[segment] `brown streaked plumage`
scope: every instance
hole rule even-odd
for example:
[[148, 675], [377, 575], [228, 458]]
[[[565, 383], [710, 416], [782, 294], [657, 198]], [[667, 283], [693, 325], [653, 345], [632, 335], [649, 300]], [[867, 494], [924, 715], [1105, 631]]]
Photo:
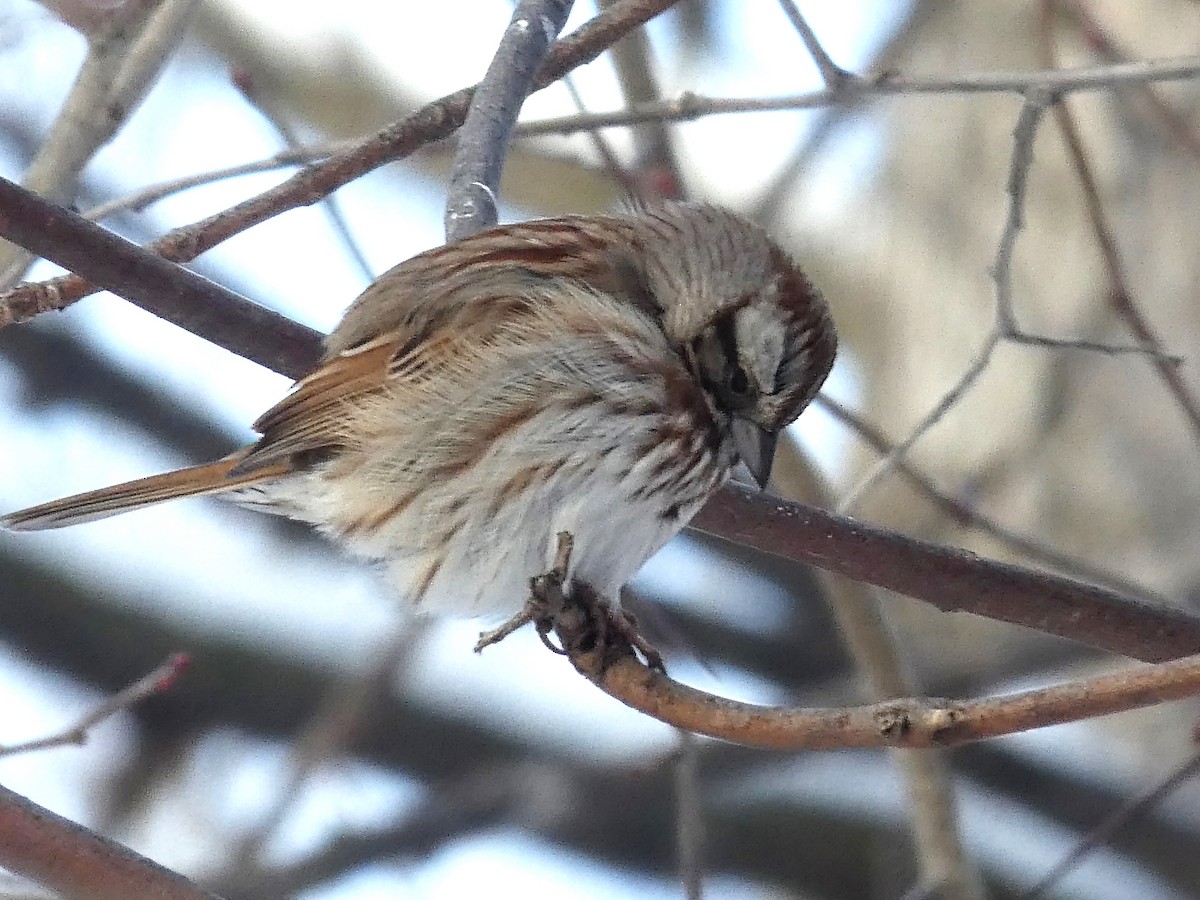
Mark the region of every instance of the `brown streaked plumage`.
[[531, 577], [549, 569], [560, 530], [574, 535], [571, 573], [614, 601], [619, 587], [701, 507], [740, 457], [761, 482], [767, 475], [774, 435], [797, 416], [819, 388], [833, 362], [837, 341], [826, 304], [792, 261], [760, 228], [732, 213], [707, 205], [671, 204], [619, 216], [566, 217], [500, 227], [407, 260], [381, 277], [359, 297], [327, 340], [323, 362], [254, 425], [262, 438], [225, 460], [71, 497], [12, 514], [0, 521], [13, 530], [67, 526], [182, 496], [214, 493], [314, 524], [365, 556], [384, 561], [402, 596], [423, 608], [504, 615], [521, 608]]

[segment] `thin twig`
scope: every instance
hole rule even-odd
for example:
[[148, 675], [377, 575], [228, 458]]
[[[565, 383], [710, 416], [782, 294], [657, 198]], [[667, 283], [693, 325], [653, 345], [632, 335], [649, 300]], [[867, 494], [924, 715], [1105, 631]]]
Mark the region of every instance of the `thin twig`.
[[100, 221], [118, 212], [129, 210], [140, 211], [161, 200], [194, 188], [208, 185], [246, 175], [273, 171], [328, 158], [353, 146], [355, 142], [339, 141], [333, 143], [298, 147], [282, 151], [266, 158], [189, 175], [151, 185], [134, 192], [94, 206], [83, 213], [84, 217], [92, 221]]
[[[1086, 44], [1107, 64], [1122, 64], [1131, 60], [1130, 55], [1116, 43], [1096, 17], [1091, 5], [1077, 0], [1059, 0], [1055, 5], [1066, 10], [1067, 14], [1075, 19], [1079, 26]], [[1137, 86], [1139, 95], [1145, 98], [1154, 116], [1168, 133], [1192, 156], [1200, 159], [1200, 137], [1196, 133], [1190, 120], [1166, 101], [1149, 84]], [[1042, 61], [1046, 68], [1055, 68], [1052, 58], [1047, 58]], [[1044, 44], [1043, 50], [1053, 50], [1048, 44]], [[1049, 39], [1050, 33], [1043, 29], [1044, 36]]]
[[836, 91], [848, 82], [856, 79], [855, 75], [835, 64], [793, 0], [780, 0], [780, 4], [787, 17], [800, 36], [828, 88]]
[[1045, 896], [1088, 855], [1111, 840], [1121, 829], [1146, 813], [1183, 784], [1200, 772], [1200, 753], [1196, 753], [1156, 785], [1129, 800], [1107, 817], [1092, 830], [1034, 886], [1018, 896], [1023, 900], [1032, 900]]
[[1017, 344], [1061, 350], [1077, 350], [1109, 356], [1135, 355], [1145, 357], [1164, 367], [1173, 369], [1182, 365], [1185, 361], [1184, 357], [1149, 345], [1131, 345], [1111, 344], [1083, 339], [1057, 338], [1016, 330], [1004, 333], [1003, 337], [1006, 341]]
[[67, 745], [81, 745], [85, 743], [91, 730], [100, 723], [121, 711], [126, 710], [152, 696], [168, 691], [189, 663], [189, 655], [179, 652], [151, 672], [100, 703], [72, 725], [56, 734], [12, 745], [0, 745], [0, 758]]
[[534, 88], [534, 78], [549, 53], [571, 10], [574, 0], [519, 0], [504, 35], [483, 79], [476, 88], [459, 134], [448, 191], [445, 216], [447, 242], [463, 238], [496, 224], [498, 217], [496, 202], [499, 192], [501, 175], [512, 131], [526, 97]]
[[1024, 207], [1028, 176], [1033, 157], [1033, 146], [1041, 120], [1052, 98], [1043, 91], [1025, 96], [1014, 130], [1013, 145], [1007, 188], [1009, 203], [1006, 219], [999, 242], [992, 273], [995, 289], [995, 303], [998, 326], [1002, 334], [1017, 332], [1012, 300], [1012, 261], [1017, 236], [1024, 224]]
[[[587, 136], [607, 172], [619, 183], [630, 198], [637, 198], [639, 193], [637, 184], [621, 163], [616, 152], [600, 130], [592, 130]], [[582, 97], [571, 76], [567, 76], [562, 81], [579, 113], [586, 113], [586, 108]]]
[[718, 98], [687, 92], [664, 102], [639, 104], [622, 110], [540, 119], [522, 126], [521, 135], [566, 134], [598, 128], [621, 127], [649, 122], [689, 121], [706, 116], [819, 108], [865, 99], [924, 94], [957, 94], [1008, 93], [1022, 95], [1039, 91], [1055, 96], [1071, 93], [1113, 89], [1126, 85], [1193, 79], [1200, 75], [1200, 55], [1170, 59], [1068, 69], [964, 74], [956, 77], [916, 78], [886, 76], [873, 79], [858, 79], [835, 91], [827, 88], [797, 94], [772, 97]]
[[[956, 524], [976, 530], [1031, 561], [1046, 565], [1079, 579], [1107, 586], [1119, 591], [1164, 603], [1161, 598], [1147, 596], [1146, 588], [1076, 558], [1059, 553], [1041, 542], [1013, 531], [969, 504], [940, 489], [930, 476], [919, 470], [907, 459], [898, 456], [894, 468], [905, 480]], [[891, 454], [896, 446], [877, 427], [843, 404], [824, 393], [819, 393], [814, 402], [855, 434], [881, 457]]]
[[700, 762], [699, 742], [691, 732], [681, 731], [679, 735], [680, 747], [673, 760], [676, 816], [676, 847], [679, 873], [686, 900], [702, 900], [705, 865], [705, 834], [699, 774]]
[[858, 483], [845, 493], [838, 505], [838, 511], [843, 514], [852, 511], [866, 493], [895, 468], [901, 460], [905, 459], [915, 443], [944, 417], [974, 385], [989, 365], [993, 354], [1000, 342], [1000, 333], [994, 327], [985, 340], [984, 346], [956, 383], [942, 396], [934, 407], [910, 432], [905, 438], [875, 464]]
[[[289, 150], [294, 151], [302, 148], [302, 143], [294, 128], [272, 109], [260, 93], [254, 80], [248, 71], [240, 69], [233, 72], [231, 79], [234, 85], [243, 96], [276, 132]], [[330, 224], [367, 283], [374, 281], [376, 274], [366, 257], [359, 243], [354, 237], [344, 216], [335, 195], [331, 194], [324, 198], [321, 204], [329, 219]]]
[[[1200, 402], [1181, 377], [1177, 363], [1163, 351], [1161, 341], [1136, 302], [1122, 264], [1116, 238], [1104, 209], [1099, 190], [1082, 138], [1068, 103], [1064, 99], [1055, 106], [1056, 122], [1066, 145], [1072, 169], [1076, 174], [1083, 192], [1090, 224], [1102, 257], [1109, 286], [1108, 296], [1114, 309], [1138, 342], [1142, 352], [1151, 357], [1152, 364], [1187, 420], [1194, 439], [1200, 443]], [[1048, 66], [1054, 64], [1054, 51], [1049, 32], [1043, 28], [1042, 52]]]

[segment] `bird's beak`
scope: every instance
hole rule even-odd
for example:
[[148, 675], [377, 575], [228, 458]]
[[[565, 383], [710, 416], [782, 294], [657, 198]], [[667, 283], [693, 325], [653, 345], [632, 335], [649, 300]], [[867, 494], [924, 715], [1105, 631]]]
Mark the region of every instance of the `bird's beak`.
[[777, 438], [776, 434], [745, 418], [734, 417], [732, 421], [732, 434], [735, 446], [740, 457], [760, 489], [764, 489], [769, 480]]

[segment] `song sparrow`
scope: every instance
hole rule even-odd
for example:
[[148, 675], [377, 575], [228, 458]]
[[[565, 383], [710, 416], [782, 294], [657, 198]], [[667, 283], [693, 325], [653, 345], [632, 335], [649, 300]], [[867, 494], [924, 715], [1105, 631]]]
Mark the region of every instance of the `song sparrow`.
[[391, 578], [407, 601], [423, 609], [472, 614], [509, 614], [523, 607], [532, 577], [549, 570], [560, 531], [574, 537], [569, 576], [615, 601], [618, 589], [692, 517], [742, 459], [760, 485], [767, 480], [776, 436], [814, 396], [832, 365], [837, 341], [827, 305], [791, 259], [753, 222], [711, 205], [671, 204], [615, 216], [570, 216], [498, 227], [404, 261], [370, 285], [328, 339], [322, 363], [255, 424], [260, 440], [222, 460], [47, 503], [0, 519], [11, 530], [55, 529], [181, 496], [226, 493], [236, 501], [312, 523], [367, 557], [386, 561]]

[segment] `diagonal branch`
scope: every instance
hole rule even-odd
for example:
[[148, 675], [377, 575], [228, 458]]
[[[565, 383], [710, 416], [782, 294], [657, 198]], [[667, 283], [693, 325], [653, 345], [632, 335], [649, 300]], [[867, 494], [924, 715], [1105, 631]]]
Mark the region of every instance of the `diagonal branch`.
[[[320, 334], [192, 272], [148, 251], [66, 209], [53, 204], [0, 177], [0, 236], [11, 240], [64, 267], [84, 273], [94, 283], [117, 292], [144, 309], [245, 358], [292, 377], [299, 377], [312, 367], [319, 355]], [[57, 305], [0, 309], [0, 325], [26, 320]]]
[[215, 895], [203, 890], [182, 876], [169, 870], [115, 842], [94, 833], [37, 805], [0, 785], [0, 858], [5, 868], [55, 890], [65, 898], [88, 898], [92, 900], [123, 900], [134, 897], [153, 898], [157, 900], [221, 900]]
[[[187, 262], [229, 238], [286, 211], [319, 202], [331, 192], [382, 165], [402, 159], [431, 142], [446, 138], [462, 125], [475, 88], [469, 87], [444, 96], [350, 148], [304, 169], [276, 187], [193, 224], [174, 229], [149, 245], [150, 250], [174, 262]], [[534, 90], [548, 86], [575, 68], [593, 60], [624, 35], [674, 5], [677, 0], [626, 0], [604, 11], [556, 44], [534, 81]], [[39, 311], [63, 308], [95, 291], [96, 287], [77, 275], [67, 275], [42, 284], [21, 286], [0, 298], [0, 324], [18, 320], [5, 312], [4, 304], [22, 304]]]
[[820, 509], [759, 494], [738, 485], [728, 485], [693, 518], [690, 528], [770, 553], [809, 564], [928, 602], [945, 611], [963, 611], [1040, 630], [1144, 661], [1164, 661], [1200, 652], [1200, 619], [1175, 608], [1153, 606], [1114, 591], [980, 557], [967, 551], [922, 541]]
[[520, 0], [485, 76], [475, 90], [459, 136], [453, 164], [445, 212], [446, 241], [458, 240], [496, 224], [498, 217], [496, 202], [507, 148], [524, 100], [534, 87], [534, 77], [552, 47], [570, 12], [574, 0]]
[[16, 744], [0, 746], [0, 758], [72, 744], [81, 745], [86, 742], [92, 728], [119, 712], [130, 708], [148, 698], [169, 690], [189, 663], [188, 654], [177, 653], [154, 670], [103, 701], [72, 725], [56, 734]]
[[800, 36], [814, 63], [817, 67], [827, 87], [831, 90], [836, 90], [847, 82], [858, 77], [839, 66], [834, 62], [793, 0], [781, 0], [781, 6], [785, 14]]

